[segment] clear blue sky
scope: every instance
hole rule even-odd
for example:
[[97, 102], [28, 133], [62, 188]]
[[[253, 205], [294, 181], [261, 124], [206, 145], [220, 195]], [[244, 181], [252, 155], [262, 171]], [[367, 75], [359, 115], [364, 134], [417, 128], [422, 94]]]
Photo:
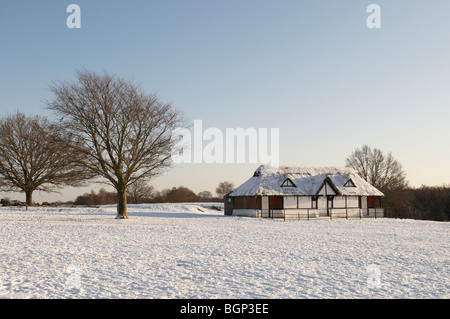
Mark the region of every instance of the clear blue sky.
[[[280, 128], [280, 164], [302, 166], [344, 166], [346, 157], [356, 148], [367, 144], [393, 154], [403, 165], [412, 186], [450, 184], [450, 19], [450, 0], [423, 0], [370, 1], [354, 0], [292, 1], [240, 0], [105, 1], [57, 0], [33, 1], [2, 1], [0, 9], [0, 114], [18, 110], [30, 114], [50, 114], [41, 102], [52, 97], [46, 89], [53, 80], [72, 80], [76, 70], [107, 71], [141, 83], [143, 88], [184, 111], [189, 121], [202, 120], [204, 127], [231, 128]], [[157, 189], [183, 185], [196, 191], [209, 190], [213, 192], [219, 181], [228, 180], [238, 185], [251, 176], [258, 164], [186, 164], [177, 166], [152, 182]], [[375, 3], [381, 7], [381, 29], [370, 29], [366, 27], [367, 5]], [[81, 29], [68, 29], [66, 8], [73, 2], [81, 7]], [[86, 190], [71, 190], [64, 191], [64, 199], [72, 199]], [[58, 195], [40, 196], [37, 192], [35, 199], [57, 199]]]

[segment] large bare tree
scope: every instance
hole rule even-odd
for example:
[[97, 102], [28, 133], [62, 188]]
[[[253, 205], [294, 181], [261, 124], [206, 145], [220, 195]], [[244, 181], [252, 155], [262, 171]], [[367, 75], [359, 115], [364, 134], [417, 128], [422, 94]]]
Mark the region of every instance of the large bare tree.
[[127, 218], [127, 187], [142, 179], [148, 180], [160, 174], [172, 164], [171, 155], [176, 141], [172, 137], [172, 131], [182, 125], [183, 119], [181, 113], [173, 108], [170, 104], [160, 102], [155, 95], [147, 94], [137, 85], [131, 82], [106, 73], [100, 75], [86, 71], [79, 71], [77, 75], [77, 80], [72, 82], [58, 81], [50, 86], [50, 90], [55, 96], [54, 100], [47, 102], [48, 108], [54, 111], [61, 119], [61, 128], [74, 142], [76, 152], [82, 155], [79, 163], [87, 169], [108, 182], [116, 189], [118, 198], [117, 218]]
[[68, 152], [66, 148], [70, 141], [64, 140], [56, 128], [46, 117], [38, 116], [28, 117], [22, 113], [17, 113], [0, 119], [0, 178], [4, 178], [1, 188], [6, 191], [23, 191], [26, 195], [26, 207], [33, 205], [32, 195], [35, 190], [49, 192], [56, 191], [59, 187], [64, 185], [77, 186], [81, 185], [82, 181], [89, 177], [73, 160], [77, 156]]
[[404, 171], [401, 164], [395, 159], [391, 153], [384, 155], [382, 151], [376, 148], [372, 148], [367, 145], [363, 145], [361, 148], [355, 149], [352, 153], [346, 160], [346, 166], [354, 168], [362, 178], [384, 193], [397, 189], [402, 189], [407, 187], [406, 173]]

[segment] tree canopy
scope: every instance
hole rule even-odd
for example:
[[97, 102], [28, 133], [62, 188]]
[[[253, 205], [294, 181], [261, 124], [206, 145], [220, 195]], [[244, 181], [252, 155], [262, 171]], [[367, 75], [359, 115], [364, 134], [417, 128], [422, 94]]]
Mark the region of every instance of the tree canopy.
[[143, 179], [148, 180], [160, 174], [172, 164], [171, 157], [175, 143], [172, 137], [172, 131], [182, 125], [183, 119], [181, 113], [173, 108], [171, 104], [161, 102], [155, 95], [146, 93], [137, 85], [124, 79], [105, 73], [101, 75], [86, 71], [79, 71], [77, 75], [77, 80], [72, 82], [60, 81], [50, 86], [50, 90], [54, 95], [54, 99], [47, 102], [48, 108], [54, 111], [61, 119], [60, 127], [66, 137], [72, 140], [73, 149], [80, 154], [78, 163], [97, 176], [102, 178], [117, 190], [118, 198], [118, 217], [127, 219], [127, 187]]
[[406, 173], [404, 171], [400, 162], [395, 159], [391, 153], [385, 154], [380, 150], [376, 148], [372, 148], [368, 145], [364, 145], [360, 148], [355, 149], [352, 153], [346, 160], [346, 166], [354, 168], [362, 178], [384, 193], [397, 189], [401, 189], [407, 187]]
[[3, 179], [1, 188], [6, 191], [20, 191], [26, 193], [26, 206], [33, 206], [32, 194], [36, 190], [47, 192], [57, 191], [60, 186], [80, 186], [82, 182], [91, 176], [75, 162], [79, 154], [71, 152], [70, 141], [62, 136], [54, 124], [50, 122], [48, 118], [41, 116], [28, 116], [20, 112], [0, 119], [0, 175]]

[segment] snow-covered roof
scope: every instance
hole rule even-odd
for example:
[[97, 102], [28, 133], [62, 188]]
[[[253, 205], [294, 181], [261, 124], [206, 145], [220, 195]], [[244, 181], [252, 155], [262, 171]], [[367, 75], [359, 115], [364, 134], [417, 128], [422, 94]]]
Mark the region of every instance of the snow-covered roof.
[[[346, 167], [275, 167], [262, 165], [255, 171], [254, 176], [235, 189], [229, 196], [256, 196], [279, 195], [296, 195], [313, 196], [318, 194], [322, 187], [327, 182], [337, 191], [338, 195], [347, 196], [385, 196], [380, 191], [361, 178], [354, 169]], [[288, 179], [296, 186], [281, 186]], [[354, 186], [344, 186], [350, 179], [353, 183], [346, 184]]]

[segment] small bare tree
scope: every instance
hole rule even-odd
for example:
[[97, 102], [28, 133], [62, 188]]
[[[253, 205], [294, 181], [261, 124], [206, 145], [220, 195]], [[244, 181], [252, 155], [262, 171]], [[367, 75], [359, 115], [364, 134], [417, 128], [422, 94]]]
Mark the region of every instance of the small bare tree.
[[234, 187], [234, 185], [230, 182], [225, 181], [220, 183], [216, 189], [216, 194], [220, 197], [222, 197], [229, 193], [233, 191]]
[[214, 198], [213, 197], [213, 196], [211, 192], [209, 191], [202, 191], [197, 194], [197, 196], [198, 196], [204, 201], [208, 201]]
[[172, 131], [182, 125], [182, 117], [179, 111], [174, 110], [171, 105], [160, 102], [155, 95], [145, 94], [140, 87], [129, 81], [107, 74], [100, 75], [86, 71], [77, 72], [77, 81], [71, 82], [58, 82], [50, 86], [50, 90], [55, 96], [53, 101], [47, 102], [48, 108], [56, 112], [61, 118], [61, 128], [74, 142], [75, 151], [82, 155], [79, 163], [98, 176], [103, 178], [115, 188], [118, 197], [117, 218], [127, 218], [127, 187], [142, 179], [149, 179], [160, 174], [172, 164], [171, 157], [175, 142], [172, 138]]
[[354, 168], [362, 178], [363, 178], [382, 192], [385, 193], [395, 189], [402, 189], [407, 187], [406, 174], [403, 170], [402, 165], [389, 153], [387, 156], [382, 153], [382, 151], [376, 148], [372, 148], [367, 145], [363, 145], [360, 149], [356, 149], [346, 160], [346, 166]]
[[148, 184], [146, 180], [139, 180], [133, 184], [129, 187], [129, 197], [134, 204], [138, 204], [143, 202], [143, 200], [148, 200], [152, 198], [153, 196], [154, 187]]
[[64, 185], [77, 186], [81, 185], [83, 180], [89, 177], [82, 168], [76, 165], [75, 159], [78, 154], [70, 153], [66, 148], [71, 142], [64, 139], [53, 124], [47, 118], [39, 116], [27, 117], [22, 112], [0, 119], [0, 177], [4, 179], [2, 189], [6, 191], [23, 191], [26, 195], [26, 207], [33, 205], [32, 195], [35, 190], [39, 190], [47, 192], [57, 191], [59, 187]]

